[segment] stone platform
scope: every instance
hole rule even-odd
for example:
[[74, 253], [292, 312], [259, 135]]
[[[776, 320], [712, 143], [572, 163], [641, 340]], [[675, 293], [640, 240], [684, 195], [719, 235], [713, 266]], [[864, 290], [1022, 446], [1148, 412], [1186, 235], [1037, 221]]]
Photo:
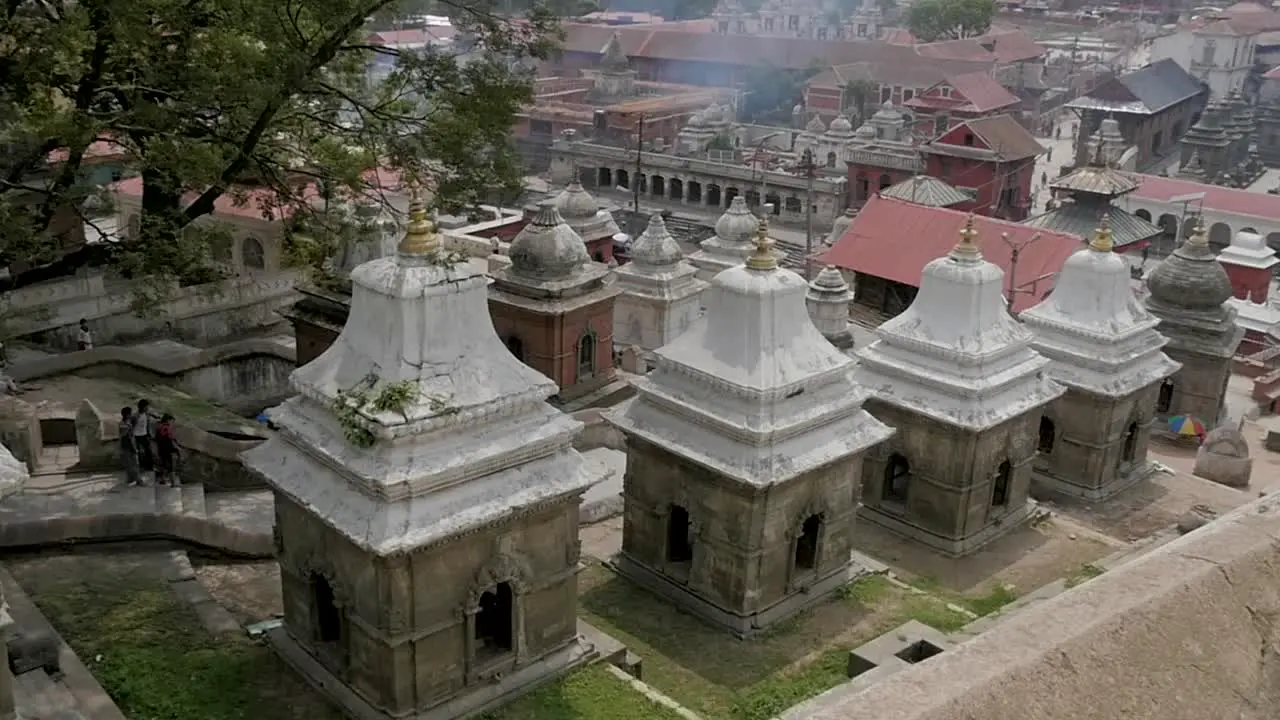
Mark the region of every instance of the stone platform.
[[206, 495], [202, 485], [192, 484], [176, 487], [123, 487], [117, 474], [50, 475], [33, 478], [22, 493], [0, 501], [0, 549], [24, 549], [71, 543], [165, 539], [213, 549], [225, 554], [255, 558], [271, 557], [274, 553], [272, 530], [274, 520], [273, 497], [268, 491], [235, 492]]
[[[408, 720], [458, 720], [475, 716], [502, 705], [545, 683], [562, 677], [576, 669], [602, 658], [601, 650], [588, 638], [603, 635], [579, 619], [578, 637], [567, 646], [492, 683], [425, 711], [402, 717]], [[266, 631], [265, 637], [269, 645], [310, 684], [339, 706], [352, 720], [392, 720], [392, 716], [375, 708], [344, 684], [293, 640], [284, 627], [280, 626]], [[617, 647], [609, 650], [611, 655], [617, 654]]]

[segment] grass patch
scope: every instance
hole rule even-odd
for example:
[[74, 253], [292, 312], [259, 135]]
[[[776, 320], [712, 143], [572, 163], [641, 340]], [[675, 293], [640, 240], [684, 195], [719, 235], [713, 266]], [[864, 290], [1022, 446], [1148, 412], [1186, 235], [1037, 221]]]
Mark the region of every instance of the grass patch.
[[1086, 563], [1068, 576], [1065, 583], [1065, 587], [1069, 589], [1089, 580], [1105, 573], [1105, 569], [1090, 563]]
[[582, 670], [558, 682], [546, 685], [498, 710], [483, 715], [480, 720], [679, 720], [680, 716], [671, 709], [653, 702], [611, 673], [604, 667], [597, 664]]
[[831, 600], [748, 640], [740, 640], [685, 613], [619, 577], [598, 563], [590, 562], [580, 577], [580, 611], [588, 621], [620, 640], [643, 659], [644, 681], [708, 720], [769, 720], [785, 709], [845, 682], [848, 651], [912, 619], [949, 632], [967, 623], [969, 618], [946, 607], [946, 602], [893, 584], [883, 576], [867, 576], [842, 588]]
[[241, 636], [215, 637], [206, 632], [190, 607], [177, 598], [161, 579], [112, 584], [81, 577], [80, 586], [34, 594], [36, 603], [130, 720], [237, 720], [255, 718], [340, 720], [341, 715], [318, 698], [309, 697], [310, 691], [266, 647]]
[[1005, 585], [997, 585], [981, 594], [963, 594], [948, 590], [933, 578], [918, 577], [910, 580], [910, 585], [964, 609], [979, 617], [990, 615], [997, 612], [1016, 600], [1019, 596]]

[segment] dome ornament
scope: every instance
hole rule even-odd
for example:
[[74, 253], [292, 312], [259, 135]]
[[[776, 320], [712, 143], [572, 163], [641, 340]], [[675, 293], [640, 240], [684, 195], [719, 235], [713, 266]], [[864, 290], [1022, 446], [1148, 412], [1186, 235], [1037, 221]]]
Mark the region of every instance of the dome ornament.
[[768, 220], [762, 218], [759, 223], [754, 243], [754, 251], [747, 259], [745, 264], [748, 269], [760, 271], [771, 271], [779, 267], [774, 252], [775, 241], [769, 237]]
[[1209, 247], [1207, 233], [1203, 218], [1200, 218], [1196, 224], [1190, 236], [1186, 241], [1188, 246], [1201, 247]]
[[420, 188], [415, 187], [413, 191], [413, 198], [410, 205], [410, 219], [406, 234], [399, 243], [397, 250], [400, 255], [429, 255], [438, 251], [441, 246], [439, 236], [428, 216], [423, 202]]
[[1114, 247], [1111, 228], [1110, 224], [1109, 213], [1104, 213], [1101, 217], [1099, 226], [1096, 230], [1095, 236], [1088, 246], [1093, 250], [1101, 252], [1112, 252]]
[[971, 212], [966, 219], [964, 227], [961, 231], [961, 238], [950, 254], [953, 259], [971, 262], [982, 260], [982, 255], [978, 240], [978, 234], [974, 226], [974, 216]]

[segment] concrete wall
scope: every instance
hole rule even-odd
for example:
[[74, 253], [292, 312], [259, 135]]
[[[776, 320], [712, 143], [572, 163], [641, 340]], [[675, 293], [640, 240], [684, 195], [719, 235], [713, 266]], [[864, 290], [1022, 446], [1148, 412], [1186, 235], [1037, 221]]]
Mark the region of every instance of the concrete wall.
[[76, 347], [79, 319], [87, 319], [97, 345], [123, 342], [154, 336], [162, 331], [167, 335], [204, 343], [241, 335], [247, 330], [271, 325], [280, 321], [277, 311], [295, 300], [293, 286], [298, 276], [293, 270], [238, 278], [200, 286], [174, 289], [169, 300], [144, 317], [135, 313], [133, 284], [125, 282], [110, 282], [100, 276], [67, 279], [20, 290], [0, 306], [16, 312], [11, 321], [15, 337], [36, 336], [50, 345], [70, 349]]
[[292, 394], [289, 384], [289, 375], [296, 366], [296, 356], [293, 348], [271, 340], [250, 339], [205, 349], [185, 348], [187, 352], [161, 352], [145, 347], [138, 348], [111, 346], [93, 348], [12, 366], [9, 372], [21, 383], [69, 374], [131, 381], [140, 384], [162, 384], [174, 386], [191, 395], [226, 406], [235, 412], [250, 413], [281, 402]]
[[1280, 717], [1280, 548], [1280, 494], [1273, 494], [1241, 508], [1196, 531], [1042, 603], [1031, 606], [970, 641], [856, 693], [842, 686], [783, 716], [787, 720], [1063, 720], [1134, 720], [1138, 718], [1264, 720]]

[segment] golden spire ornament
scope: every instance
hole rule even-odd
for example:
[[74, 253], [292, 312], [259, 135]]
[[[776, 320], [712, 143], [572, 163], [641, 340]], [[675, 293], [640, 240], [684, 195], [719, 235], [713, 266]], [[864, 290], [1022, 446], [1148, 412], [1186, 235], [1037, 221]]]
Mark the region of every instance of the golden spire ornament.
[[963, 228], [960, 233], [961, 237], [959, 242], [955, 245], [951, 253], [951, 257], [959, 259], [976, 260], [981, 258], [981, 251], [978, 241], [978, 234], [974, 225], [975, 221], [974, 216], [971, 212], [967, 217]]
[[410, 206], [410, 216], [408, 228], [398, 247], [398, 253], [409, 255], [429, 255], [440, 249], [440, 239], [427, 214], [419, 189], [415, 188]]
[[1207, 233], [1203, 218], [1200, 218], [1197, 223], [1192, 233], [1186, 242], [1188, 246], [1209, 247]]
[[1096, 230], [1095, 235], [1089, 245], [1092, 250], [1103, 252], [1111, 252], [1114, 247], [1112, 232], [1110, 224], [1109, 213], [1104, 213], [1101, 218], [1099, 227]]
[[778, 263], [773, 251], [775, 244], [774, 240], [769, 237], [767, 219], [761, 217], [757, 230], [754, 249], [752, 253], [747, 259], [745, 264], [748, 269], [763, 271], [769, 271], [778, 268]]

